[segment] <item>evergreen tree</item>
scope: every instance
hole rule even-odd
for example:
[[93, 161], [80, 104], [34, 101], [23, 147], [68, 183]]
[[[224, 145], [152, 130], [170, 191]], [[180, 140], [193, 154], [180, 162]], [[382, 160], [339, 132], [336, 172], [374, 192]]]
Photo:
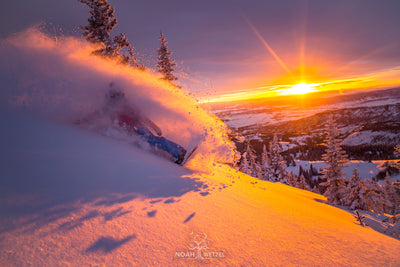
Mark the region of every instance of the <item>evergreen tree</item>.
[[250, 166], [247, 156], [247, 152], [244, 152], [241, 157], [241, 163], [239, 168], [239, 172], [240, 171], [244, 173], [248, 174], [250, 173], [250, 169], [249, 164]]
[[324, 161], [329, 165], [321, 170], [322, 176], [321, 178], [329, 180], [336, 179], [340, 179], [344, 177], [343, 169], [347, 167], [346, 163], [348, 162], [347, 156], [345, 152], [341, 147], [342, 140], [338, 138], [339, 134], [337, 126], [335, 122], [331, 115], [326, 126], [325, 132], [325, 136], [324, 145], [327, 147], [325, 152], [322, 156], [323, 161]]
[[281, 149], [276, 133], [273, 138], [273, 140], [270, 144], [270, 151], [271, 173], [271, 178], [273, 182], [279, 182], [287, 184], [287, 179], [288, 175], [287, 168], [286, 164], [281, 154]]
[[350, 208], [351, 209], [359, 209], [368, 211], [379, 212], [385, 212], [385, 207], [390, 206], [390, 202], [385, 199], [384, 193], [380, 187], [377, 183], [370, 179], [361, 179], [357, 169], [355, 169], [345, 191], [341, 204]]
[[[143, 66], [139, 66], [135, 57], [134, 50], [134, 48], [133, 48], [124, 34], [120, 33], [120, 34], [116, 36], [113, 38], [113, 42], [105, 48], [104, 52], [101, 53], [103, 54], [111, 57], [115, 57], [120, 59], [121, 63], [129, 65], [133, 67], [139, 68], [143, 68]], [[128, 53], [124, 53], [123, 54], [122, 49], [126, 48], [127, 52]]]
[[366, 193], [365, 193], [367, 201], [367, 210], [377, 212], [384, 212], [386, 206], [391, 205], [385, 199], [384, 191], [381, 188], [376, 182], [370, 179], [362, 179], [363, 187], [364, 185], [366, 189]]
[[268, 151], [266, 149], [265, 143], [263, 146], [263, 151], [261, 160], [262, 178], [263, 179], [268, 181], [272, 181], [272, 173], [270, 159], [268, 155]]
[[297, 181], [297, 185], [296, 187], [301, 189], [311, 191], [311, 189], [304, 176], [302, 175], [300, 176], [299, 176]]
[[313, 176], [317, 176], [319, 174], [318, 170], [314, 167], [313, 167], [312, 163], [310, 166], [310, 170], [309, 170], [311, 177]]
[[324, 144], [327, 148], [325, 154], [322, 155], [322, 159], [329, 165], [321, 170], [322, 175], [321, 178], [328, 180], [321, 185], [328, 187], [327, 188], [324, 195], [326, 196], [331, 203], [336, 204], [342, 205], [343, 201], [342, 199], [345, 192], [345, 188], [344, 174], [342, 170], [348, 166], [346, 164], [348, 161], [346, 153], [342, 150], [341, 145], [342, 140], [338, 138], [339, 134], [337, 126], [335, 122], [331, 115], [326, 126], [325, 133], [325, 137]]
[[165, 36], [164, 36], [162, 31], [161, 30], [159, 39], [160, 43], [160, 47], [158, 49], [158, 64], [157, 62], [158, 71], [163, 75], [161, 79], [168, 81], [172, 83], [172, 82], [177, 80], [177, 76], [176, 78], [173, 73], [174, 71], [174, 66], [176, 65], [171, 57], [173, 53], [173, 52], [168, 51], [167, 42]]
[[115, 26], [117, 25], [117, 21], [114, 15], [114, 8], [109, 4], [107, 0], [77, 0], [81, 3], [86, 5], [90, 8], [89, 12], [92, 16], [88, 19], [89, 25], [82, 27], [83, 35], [89, 42], [96, 43], [106, 44], [110, 43], [110, 33]]
[[287, 177], [287, 185], [298, 188], [298, 176], [294, 175], [293, 172], [290, 172]]
[[240, 170], [245, 173], [249, 175], [254, 177], [261, 178], [262, 176], [262, 171], [261, 166], [257, 163], [256, 159], [256, 155], [254, 151], [251, 147], [249, 140], [247, 143], [247, 147], [246, 152], [243, 153], [242, 158], [242, 162]]
[[[400, 156], [400, 145], [396, 145], [394, 149], [394, 155], [399, 156]], [[395, 162], [393, 163], [393, 167], [394, 167], [400, 170], [400, 161]]]
[[298, 176], [303, 175], [303, 177], [305, 172], [302, 165], [299, 166], [299, 171]]
[[[123, 64], [127, 64], [133, 67], [144, 68], [144, 66], [138, 66], [134, 53], [134, 49], [124, 34], [121, 33], [113, 38], [111, 36], [111, 32], [117, 24], [117, 21], [114, 15], [115, 10], [108, 2], [107, 0], [77, 0], [81, 3], [86, 5], [90, 8], [89, 12], [91, 16], [88, 20], [89, 24], [83, 28], [82, 26], [83, 34], [87, 41], [101, 45], [101, 48], [93, 52], [100, 55], [119, 59]], [[123, 52], [124, 47], [127, 52]]]
[[383, 188], [385, 199], [385, 212], [386, 212], [393, 215], [400, 213], [400, 186], [397, 185], [389, 180], [389, 177], [385, 177], [385, 185], [384, 183]]
[[346, 190], [346, 185], [344, 179], [344, 178], [340, 179], [333, 179], [329, 180], [324, 183], [322, 183], [322, 185], [327, 187], [325, 192], [324, 193], [330, 203], [334, 204], [339, 205], [345, 205], [344, 201]]
[[356, 209], [368, 210], [368, 202], [367, 195], [366, 195], [368, 191], [366, 187], [363, 183], [359, 175], [358, 169], [354, 169], [353, 174], [347, 186], [343, 201], [344, 202], [343, 204], [353, 210]]

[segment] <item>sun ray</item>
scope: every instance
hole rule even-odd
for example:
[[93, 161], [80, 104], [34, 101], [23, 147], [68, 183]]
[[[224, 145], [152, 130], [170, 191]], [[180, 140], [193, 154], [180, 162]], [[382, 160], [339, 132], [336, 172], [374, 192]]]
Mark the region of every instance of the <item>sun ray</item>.
[[293, 74], [281, 59], [275, 52], [271, 47], [265, 40], [258, 31], [255, 27], [244, 14], [242, 16], [249, 26], [253, 31], [259, 39], [267, 49], [274, 58], [282, 67], [288, 74], [293, 75]]

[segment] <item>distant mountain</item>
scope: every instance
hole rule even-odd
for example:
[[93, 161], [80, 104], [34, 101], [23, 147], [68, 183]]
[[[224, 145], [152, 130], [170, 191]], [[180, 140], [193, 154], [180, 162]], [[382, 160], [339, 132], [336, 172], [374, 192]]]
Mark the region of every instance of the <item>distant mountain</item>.
[[294, 133], [298, 134], [305, 133], [320, 133], [324, 128], [329, 116], [332, 116], [341, 130], [343, 137], [350, 134], [355, 131], [377, 131], [400, 132], [400, 103], [396, 103], [398, 104], [367, 107], [345, 108], [337, 110], [323, 112], [304, 118], [296, 120], [285, 122], [267, 125], [259, 127], [255, 126], [241, 128], [254, 133], [258, 132], [267, 133]]
[[[300, 119], [312, 116], [322, 112], [354, 108], [379, 107], [383, 107], [393, 105], [400, 103], [400, 88], [393, 88], [393, 89], [357, 92], [340, 95], [335, 95], [323, 93], [317, 93], [304, 96], [295, 96], [266, 99], [249, 102], [250, 101], [227, 103], [213, 106], [213, 112], [231, 128], [241, 132], [250, 128], [259, 128], [263, 126], [267, 126]], [[372, 111], [368, 114], [374, 116]], [[381, 108], [376, 112], [382, 112]], [[395, 119], [395, 121], [400, 121], [400, 119]]]

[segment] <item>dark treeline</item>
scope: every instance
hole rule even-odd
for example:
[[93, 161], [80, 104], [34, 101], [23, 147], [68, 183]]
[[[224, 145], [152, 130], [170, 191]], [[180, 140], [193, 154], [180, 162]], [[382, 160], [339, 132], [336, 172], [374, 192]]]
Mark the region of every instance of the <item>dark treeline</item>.
[[[371, 144], [365, 144], [363, 145], [348, 146], [344, 145], [342, 147], [351, 160], [357, 160], [370, 161], [375, 160], [389, 160], [393, 159], [394, 148], [394, 144], [379, 144], [375, 145]], [[282, 155], [287, 162], [288, 167], [292, 164], [293, 159], [299, 160], [316, 161], [320, 161], [325, 150], [320, 137], [313, 138], [309, 138], [305, 139], [306, 145], [298, 145], [282, 152]], [[261, 157], [263, 144], [268, 143], [272, 140], [273, 135], [262, 136], [262, 140], [255, 139], [250, 141], [252, 148], [255, 150], [257, 157]], [[239, 152], [243, 153], [245, 149], [245, 145], [241, 142], [234, 138], [232, 138], [235, 142]], [[285, 135], [280, 138], [286, 141]]]

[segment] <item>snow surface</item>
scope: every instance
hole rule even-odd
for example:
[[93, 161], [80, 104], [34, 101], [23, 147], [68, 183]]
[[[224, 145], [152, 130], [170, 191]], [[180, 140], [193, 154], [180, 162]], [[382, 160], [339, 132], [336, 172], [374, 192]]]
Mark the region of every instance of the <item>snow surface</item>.
[[293, 148], [297, 146], [298, 145], [288, 142], [284, 142], [283, 141], [279, 142], [279, 143], [282, 149], [282, 151], [286, 151]]
[[[2, 80], [0, 120], [0, 266], [192, 266], [201, 265], [224, 266], [288, 266], [292, 265], [349, 266], [399, 266], [400, 241], [367, 228], [360, 227], [351, 213], [326, 204], [323, 196], [284, 185], [257, 180], [220, 163], [229, 158], [228, 148], [221, 123], [193, 103], [180, 91], [165, 85], [152, 74], [131, 71], [91, 56], [89, 47], [82, 41], [70, 39], [54, 41], [35, 31], [29, 31], [2, 44], [0, 71]], [[136, 147], [126, 140], [121, 140], [111, 133], [100, 135], [98, 129], [93, 130], [79, 127], [71, 122], [80, 114], [85, 114], [98, 108], [110, 80], [116, 82], [126, 90], [130, 101], [146, 111], [161, 127], [169, 138], [187, 145], [199, 138], [203, 140], [201, 147], [185, 168]], [[194, 242], [204, 247], [200, 251], [206, 259], [194, 259]]]
[[299, 135], [301, 136], [291, 137], [289, 138], [291, 142], [301, 145], [306, 145], [306, 142], [308, 138], [312, 138], [311, 137], [310, 135]]
[[[196, 265], [231, 266], [250, 265], [255, 266], [294, 265], [349, 266], [353, 265], [394, 266], [399, 264], [400, 241], [367, 228], [360, 227], [353, 216], [349, 213], [324, 203], [325, 197], [281, 184], [260, 181], [217, 163], [211, 173], [196, 171], [196, 157], [190, 163], [191, 168], [183, 168], [159, 157], [143, 151], [133, 146], [74, 127], [18, 114], [2, 113], [1, 117], [2, 123], [1, 145], [0, 244], [0, 266], [91, 266], [95, 265], [116, 266], [177, 266]], [[220, 257], [205, 259], [183, 258], [181, 252], [194, 252], [188, 248], [193, 239], [193, 233], [207, 234], [208, 247], [201, 252], [218, 252]]]
[[389, 143], [394, 144], [400, 143], [400, 136], [394, 133], [390, 133], [381, 131], [361, 131], [363, 132], [359, 132], [352, 134], [343, 140], [343, 145], [351, 145], [353, 146], [367, 144], [385, 144]]

